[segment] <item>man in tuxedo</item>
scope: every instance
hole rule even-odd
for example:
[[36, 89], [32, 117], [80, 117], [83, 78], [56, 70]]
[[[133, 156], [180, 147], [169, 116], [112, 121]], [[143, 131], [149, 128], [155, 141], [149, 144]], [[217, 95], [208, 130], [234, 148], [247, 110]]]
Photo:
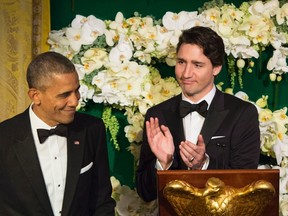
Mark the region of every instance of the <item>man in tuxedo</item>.
[[27, 80], [29, 87], [28, 93], [32, 103], [26, 111], [0, 124], [0, 156], [1, 160], [0, 167], [0, 215], [11, 216], [86, 216], [94, 215], [109, 216], [114, 214], [115, 201], [111, 197], [112, 188], [110, 180], [105, 127], [102, 120], [97, 118], [76, 112], [76, 108], [80, 97], [79, 90], [79, 80], [75, 67], [70, 60], [58, 53], [52, 52], [47, 52], [39, 55], [29, 64], [27, 71]]
[[257, 169], [260, 153], [260, 135], [257, 108], [252, 104], [220, 91], [215, 87], [214, 80], [221, 70], [225, 55], [224, 45], [221, 37], [208, 27], [194, 27], [183, 31], [176, 48], [177, 56], [175, 70], [175, 76], [182, 90], [182, 93], [149, 109], [146, 114], [139, 164], [136, 175], [136, 185], [138, 194], [146, 201], [157, 199], [156, 170], [178, 170], [189, 169], [194, 170], [217, 169]]

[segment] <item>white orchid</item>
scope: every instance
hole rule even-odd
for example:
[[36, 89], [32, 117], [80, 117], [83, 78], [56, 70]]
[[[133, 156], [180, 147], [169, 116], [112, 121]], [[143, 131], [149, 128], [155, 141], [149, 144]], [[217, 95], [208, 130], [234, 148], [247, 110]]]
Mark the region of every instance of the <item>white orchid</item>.
[[174, 31], [176, 30], [180, 30], [180, 31], [185, 29], [184, 26], [189, 20], [196, 18], [198, 13], [196, 12], [192, 12], [182, 11], [178, 13], [176, 13], [168, 11], [168, 12], [165, 13], [162, 19], [163, 25], [166, 29]]
[[141, 140], [142, 141], [143, 130], [142, 127], [136, 127], [133, 125], [127, 125], [126, 127], [125, 125], [124, 132], [125, 130], [125, 135], [130, 143], [137, 142], [138, 144]]
[[230, 44], [229, 49], [230, 47], [229, 53], [230, 51], [234, 58], [243, 58], [245, 59], [255, 57], [253, 58], [257, 58], [259, 57], [259, 53], [256, 51], [254, 47], [250, 46], [250, 41], [247, 37], [242, 35], [242, 36], [235, 37], [233, 36], [228, 39]]
[[273, 72], [277, 74], [281, 74], [285, 72], [288, 72], [288, 68], [286, 59], [288, 55], [288, 48], [284, 47], [280, 47], [279, 49], [273, 51], [273, 55], [269, 60], [267, 65], [267, 69], [269, 70], [273, 70]]
[[[156, 25], [156, 32], [157, 36], [155, 40], [156, 46], [157, 46], [156, 49], [160, 51], [165, 51], [170, 45], [170, 39], [173, 35], [173, 31], [170, 31], [166, 28], [164, 26]], [[167, 53], [166, 54], [167, 56]]]
[[[282, 163], [285, 158], [288, 158], [288, 134], [287, 136], [288, 126], [287, 107], [277, 110], [273, 112], [267, 108], [268, 104], [268, 96], [262, 95], [263, 96], [256, 101], [255, 105], [258, 111], [259, 117], [258, 115], [260, 130], [261, 149], [263, 153], [276, 158], [278, 166]], [[235, 96], [242, 99], [242, 100], [249, 101], [248, 95], [245, 92], [241, 91], [235, 94]]]
[[210, 21], [205, 19], [203, 15], [200, 15], [196, 17], [189, 20], [184, 24], [183, 28], [185, 29], [189, 29], [195, 26], [205, 26], [213, 28], [214, 24], [214, 23]]
[[116, 201], [115, 215], [118, 216], [140, 216], [138, 215], [147, 216], [157, 216], [158, 214], [157, 202], [156, 200], [151, 202], [144, 202], [139, 196], [136, 191], [137, 190], [132, 190], [132, 189], [125, 185], [121, 185], [120, 181], [116, 178], [112, 176], [111, 175], [110, 180], [112, 187], [112, 196], [117, 202]]
[[68, 39], [65, 35], [66, 30], [65, 28], [63, 29], [58, 31], [54, 30], [49, 33], [49, 37], [47, 42], [50, 46], [51, 51], [54, 51], [60, 53], [70, 59], [73, 57], [74, 53], [74, 52], [70, 46], [69, 40]]
[[213, 22], [218, 23], [218, 19], [219, 20], [221, 16], [221, 12], [220, 8], [216, 7], [212, 8], [211, 8], [203, 12], [203, 14], [206, 18], [207, 20], [211, 20]]
[[80, 102], [81, 103], [85, 103], [89, 100], [91, 100], [94, 94], [94, 90], [93, 89], [89, 89], [88, 86], [84, 85], [81, 85], [79, 89], [80, 97], [81, 95]]
[[111, 104], [118, 104], [124, 106], [132, 106], [136, 101], [140, 99], [140, 97], [142, 90], [143, 83], [146, 78], [145, 78], [149, 73], [149, 68], [145, 65], [139, 65], [135, 62], [125, 62], [119, 65], [115, 65], [111, 64], [108, 70], [98, 72], [93, 79], [92, 83], [98, 87], [100, 91], [97, 95], [93, 96], [95, 101], [109, 102]]
[[[267, 154], [276, 158], [279, 166], [282, 161], [284, 157], [288, 157], [288, 137], [286, 134], [287, 130], [288, 118], [286, 114], [288, 108], [284, 108], [273, 112], [267, 108], [259, 109], [259, 117], [261, 136], [261, 150]], [[258, 105], [262, 103], [258, 99]]]
[[271, 31], [271, 33], [270, 42], [274, 49], [276, 50], [281, 48], [282, 44], [286, 44], [287, 40], [286, 39], [285, 33], [281, 32], [279, 34], [276, 30], [276, 28], [272, 28]]
[[264, 19], [264, 17], [254, 15], [250, 15], [250, 16], [244, 18], [241, 24], [239, 25], [238, 30], [248, 36], [254, 43], [259, 41], [255, 40], [259, 38], [256, 37], [262, 38], [259, 35], [263, 33], [263, 31], [267, 31], [269, 30], [269, 26], [267, 26], [266, 19]]
[[249, 101], [249, 96], [247, 95], [248, 94], [242, 91], [240, 91], [236, 93], [235, 96], [245, 101]]
[[281, 216], [285, 216], [288, 215], [288, 195], [286, 194], [284, 194], [283, 197], [280, 198], [280, 204], [279, 208], [281, 209]]
[[256, 101], [256, 105], [261, 109], [267, 107], [268, 105], [268, 96], [266, 95], [261, 95], [263, 96]]
[[227, 4], [223, 5], [222, 10], [222, 15], [227, 14], [233, 18], [234, 22], [240, 22], [243, 17], [245, 13], [239, 9], [234, 6], [236, 5], [232, 5]]
[[149, 64], [151, 63], [151, 55], [146, 53], [143, 51], [136, 51], [133, 56], [134, 57], [140, 60], [141, 62]]
[[126, 35], [121, 34], [117, 45], [111, 49], [110, 53], [109, 54], [109, 58], [110, 62], [118, 64], [120, 64], [125, 61], [129, 61], [133, 55], [133, 47], [130, 40], [125, 36]]
[[231, 54], [236, 58], [240, 58], [238, 57], [246, 59], [253, 58], [251, 57], [257, 58], [259, 57], [259, 53], [252, 47], [250, 47], [243, 45], [239, 45], [237, 46], [232, 46], [231, 49]]
[[108, 61], [108, 55], [105, 49], [97, 48], [92, 48], [88, 50], [87, 50], [81, 58], [81, 62], [86, 72], [86, 74], [88, 74], [95, 70], [99, 69], [105, 65]]
[[72, 20], [71, 26], [72, 28], [83, 29], [84, 32], [86, 32], [88, 33], [84, 35], [85, 39], [86, 42], [87, 40], [87, 43], [94, 43], [92, 42], [98, 38], [96, 37], [103, 35], [105, 31], [106, 27], [105, 22], [100, 19], [99, 19], [92, 15], [90, 15], [87, 17], [85, 17], [81, 15], [76, 15], [75, 19]]
[[80, 81], [85, 77], [86, 71], [83, 65], [81, 64], [74, 64], [76, 70]]
[[103, 88], [105, 85], [107, 78], [106, 70], [101, 70], [103, 71], [99, 71], [93, 78], [91, 84], [97, 86], [99, 88]]
[[269, 18], [274, 15], [275, 11], [279, 8], [279, 4], [278, 0], [271, 0], [265, 3], [264, 3], [261, 1], [256, 1], [253, 3], [249, 9], [249, 11], [250, 13], [255, 15], [264, 16], [268, 18]]
[[282, 133], [286, 133], [287, 131], [287, 127], [284, 126], [287, 124], [288, 124], [288, 118], [286, 114], [287, 114], [287, 107], [283, 107], [282, 109], [276, 110], [273, 112], [273, 116], [278, 124], [279, 125], [278, 127], [280, 131], [281, 129]]
[[153, 201], [148, 203], [144, 202], [138, 195], [136, 191], [129, 188], [128, 186], [122, 185], [118, 191], [114, 193], [119, 193], [112, 196], [117, 197], [117, 201], [115, 211], [116, 209], [115, 215], [120, 216], [128, 216], [126, 215], [133, 216], [137, 216], [141, 215], [146, 216], [154, 216], [158, 215], [157, 202], [158, 201]]
[[286, 20], [287, 25], [288, 23], [288, 3], [285, 3], [282, 7], [277, 10], [276, 11], [276, 18], [278, 25], [282, 25]]
[[[278, 138], [273, 146], [273, 151], [274, 151], [278, 166], [279, 165], [280, 165], [283, 159], [283, 157], [288, 157], [288, 136], [284, 134], [279, 134], [278, 133]], [[279, 137], [279, 136], [281, 136], [281, 140]]]
[[72, 27], [68, 28], [67, 27], [66, 32], [67, 38], [69, 41], [71, 47], [75, 52], [79, 52], [82, 45], [84, 44], [88, 44], [88, 42], [83, 39], [85, 38], [81, 35], [86, 33], [81, 31], [83, 30], [79, 28], [70, 28]]
[[70, 27], [66, 29], [66, 35], [71, 47], [75, 52], [79, 52], [80, 49], [82, 45], [87, 45], [91, 44], [96, 40], [98, 36], [101, 36], [105, 31], [105, 27], [106, 29], [105, 23], [101, 20], [96, 18], [95, 16], [91, 15], [86, 18], [86, 17], [80, 15], [76, 15], [75, 20], [74, 18]]

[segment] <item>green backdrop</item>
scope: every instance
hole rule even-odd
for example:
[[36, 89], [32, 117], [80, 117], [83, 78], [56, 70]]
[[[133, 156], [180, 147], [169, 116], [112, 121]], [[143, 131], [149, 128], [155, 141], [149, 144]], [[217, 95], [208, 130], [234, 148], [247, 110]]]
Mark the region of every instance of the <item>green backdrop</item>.
[[[202, 0], [108, 0], [104, 1], [94, 0], [50, 0], [51, 4], [51, 30], [58, 30], [69, 25], [76, 15], [79, 14], [84, 16], [93, 15], [103, 20], [114, 20], [116, 14], [119, 10], [123, 13], [125, 18], [131, 17], [136, 11], [143, 16], [147, 15], [151, 15], [157, 19], [161, 19], [165, 12], [170, 11], [174, 12], [187, 11], [196, 11], [206, 2]], [[272, 53], [268, 48], [255, 62], [255, 66], [252, 73], [245, 71], [243, 77], [245, 87], [241, 90], [237, 81], [234, 91], [242, 90], [249, 95], [250, 100], [255, 101], [263, 95], [269, 95], [269, 108], [273, 110], [287, 106], [288, 102], [288, 98], [287, 94], [288, 90], [287, 75], [283, 76], [282, 82], [271, 82], [269, 79], [269, 74], [266, 69], [267, 62]], [[114, 109], [112, 113], [116, 115], [121, 126], [118, 138], [120, 145], [120, 151], [115, 150], [112, 144], [108, 143], [110, 169], [112, 175], [119, 179], [121, 183], [134, 188], [134, 160], [132, 155], [126, 149], [129, 145], [128, 141], [125, 137], [124, 128], [127, 123], [126, 119], [122, 112]], [[99, 104], [90, 103], [83, 112], [96, 116], [101, 117], [103, 106]], [[229, 78], [225, 64], [222, 71], [216, 80], [216, 84], [221, 81], [225, 83], [224, 88], [229, 86]], [[173, 68], [163, 65], [159, 65], [159, 70], [163, 76], [174, 76]], [[224, 3], [233, 3], [238, 8], [243, 1], [237, 0], [228, 0]]]

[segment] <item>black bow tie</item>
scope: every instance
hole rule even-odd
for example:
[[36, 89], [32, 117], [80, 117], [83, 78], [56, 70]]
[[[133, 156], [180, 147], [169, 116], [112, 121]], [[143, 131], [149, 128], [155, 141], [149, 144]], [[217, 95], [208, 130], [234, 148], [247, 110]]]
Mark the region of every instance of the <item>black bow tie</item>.
[[50, 136], [53, 135], [57, 135], [66, 137], [67, 135], [67, 126], [62, 124], [60, 124], [54, 129], [49, 129], [51, 130], [43, 129], [37, 129], [38, 137], [41, 144]]
[[183, 101], [180, 102], [180, 117], [182, 118], [186, 116], [188, 114], [194, 111], [197, 111], [201, 116], [206, 117], [207, 113], [207, 111], [208, 103], [204, 100], [202, 101], [198, 104], [192, 104], [186, 101], [181, 100]]

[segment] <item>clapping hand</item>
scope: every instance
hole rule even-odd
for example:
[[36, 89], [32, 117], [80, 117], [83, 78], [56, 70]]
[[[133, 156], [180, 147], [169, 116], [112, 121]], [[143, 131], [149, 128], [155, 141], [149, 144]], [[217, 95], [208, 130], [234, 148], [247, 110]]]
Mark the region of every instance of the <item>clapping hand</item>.
[[204, 141], [202, 135], [199, 135], [198, 138], [197, 144], [195, 144], [189, 141], [185, 141], [181, 142], [179, 147], [180, 151], [180, 154], [183, 161], [186, 165], [188, 167], [191, 169], [201, 169], [204, 163], [206, 158], [205, 153], [206, 150]]
[[160, 162], [163, 169], [166, 169], [172, 161], [175, 148], [173, 142], [173, 138], [170, 132], [169, 128], [163, 125], [161, 125], [160, 127], [158, 118], [154, 118], [150, 117], [149, 121], [146, 121], [146, 130], [148, 141], [149, 144], [152, 151]]

